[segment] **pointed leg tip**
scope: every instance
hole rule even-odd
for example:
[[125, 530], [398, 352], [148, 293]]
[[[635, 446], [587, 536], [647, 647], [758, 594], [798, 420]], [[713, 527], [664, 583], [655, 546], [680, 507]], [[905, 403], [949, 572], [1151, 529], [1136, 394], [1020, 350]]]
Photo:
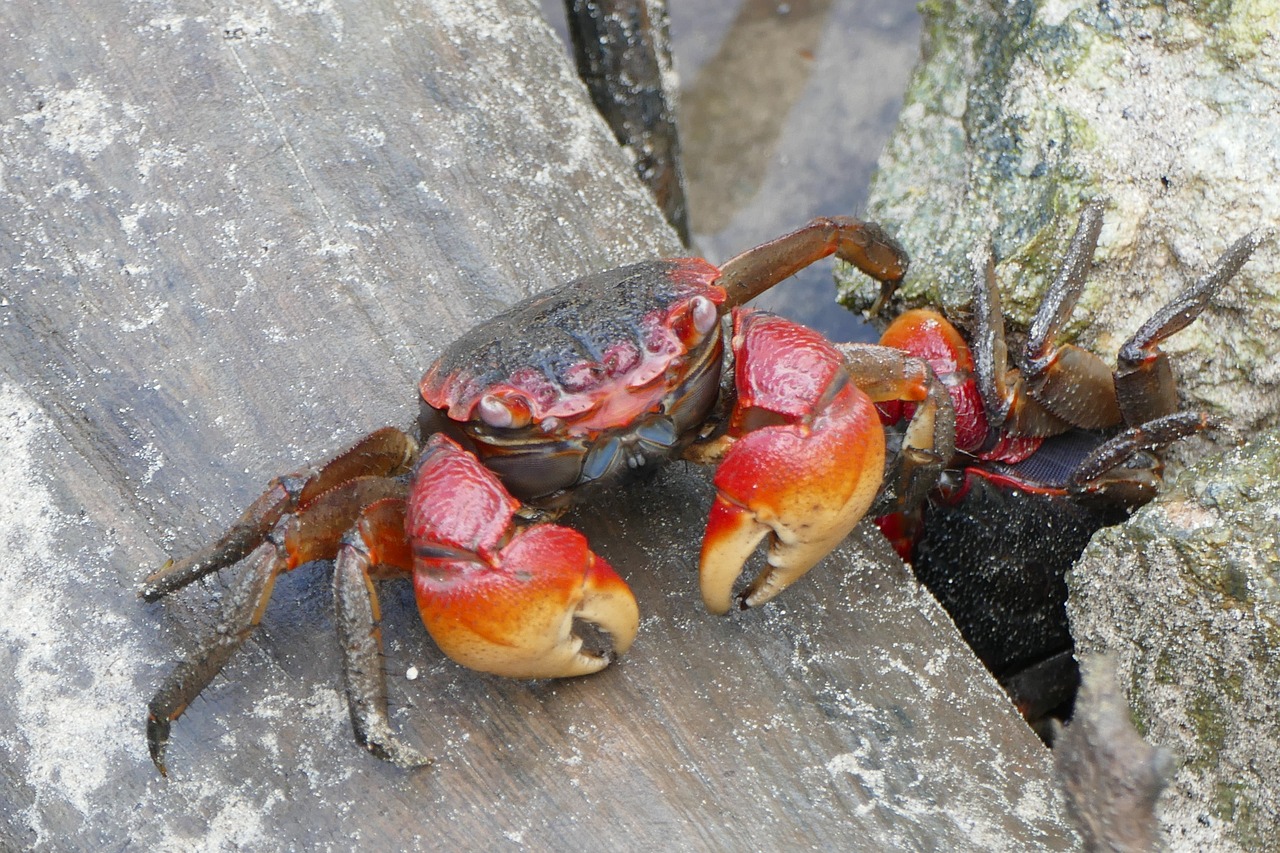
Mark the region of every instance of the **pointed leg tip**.
[[[370, 718], [353, 717], [355, 741], [377, 758], [388, 762], [404, 770], [411, 770], [435, 764], [435, 759], [424, 755], [414, 748], [400, 741], [391, 731], [387, 719], [381, 713], [377, 713]], [[354, 713], [358, 706], [353, 706]]]
[[157, 717], [155, 713], [149, 713], [147, 721], [147, 736], [149, 755], [162, 777], [167, 778], [167, 767], [164, 759], [170, 731], [170, 721], [161, 717]]
[[166, 560], [162, 567], [148, 575], [144, 580], [138, 592], [138, 597], [147, 602], [153, 602], [164, 596], [169, 590], [164, 583], [164, 579], [169, 575], [172, 568], [175, 564], [175, 560], [171, 558]]

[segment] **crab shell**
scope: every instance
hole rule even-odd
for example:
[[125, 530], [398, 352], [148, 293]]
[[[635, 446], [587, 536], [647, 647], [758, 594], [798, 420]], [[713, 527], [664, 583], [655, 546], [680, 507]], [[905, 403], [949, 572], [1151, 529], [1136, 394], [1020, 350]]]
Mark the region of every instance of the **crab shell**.
[[520, 303], [498, 317], [477, 326], [446, 349], [421, 380], [423, 434], [444, 430], [477, 455], [518, 499], [539, 504], [555, 504], [572, 487], [613, 484], [675, 456], [694, 439], [715, 408], [719, 395], [724, 345], [719, 322], [727, 293], [717, 283], [721, 270], [702, 259], [688, 258], [645, 262], [581, 278]]

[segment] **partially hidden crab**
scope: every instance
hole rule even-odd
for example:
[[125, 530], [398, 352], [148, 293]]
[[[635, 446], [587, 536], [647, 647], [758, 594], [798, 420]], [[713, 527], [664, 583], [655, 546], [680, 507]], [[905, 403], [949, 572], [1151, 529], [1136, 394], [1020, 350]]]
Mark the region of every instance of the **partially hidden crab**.
[[[152, 601], [214, 571], [245, 562], [214, 633], [171, 672], [148, 707], [148, 743], [160, 772], [171, 725], [258, 624], [278, 574], [314, 560], [335, 560], [334, 588], [347, 694], [356, 739], [378, 755], [408, 767], [428, 760], [390, 731], [374, 580], [410, 576], [424, 624], [443, 653], [469, 668], [520, 678], [568, 677], [596, 672], [630, 647], [638, 629], [639, 609], [627, 585], [577, 532], [552, 522], [567, 502], [678, 457], [717, 463], [716, 489], [700, 557], [700, 583], [706, 608], [717, 614], [729, 610], [745, 559], [768, 538], [767, 564], [738, 597], [743, 607], [765, 603], [798, 579], [844, 538], [880, 495], [880, 507], [908, 506], [919, 501], [951, 454], [954, 415], [946, 391], [923, 361], [889, 348], [866, 346], [842, 354], [819, 334], [782, 318], [738, 307], [808, 264], [833, 253], [890, 285], [906, 272], [907, 255], [874, 224], [835, 217], [815, 220], [799, 230], [733, 258], [720, 269], [698, 258], [651, 261], [590, 275], [534, 297], [471, 330], [444, 351], [422, 378], [419, 438], [393, 428], [377, 430], [325, 464], [276, 479], [217, 542], [147, 578], [142, 597]], [[884, 432], [874, 404], [905, 400], [914, 406], [901, 451], [886, 461]], [[585, 649], [577, 622], [590, 624], [610, 638], [612, 650]]]
[[[1085, 349], [1055, 341], [1082, 293], [1101, 229], [1103, 203], [1085, 205], [1059, 272], [1045, 294], [1020, 349], [1017, 368], [1011, 365], [990, 250], [972, 253], [973, 319], [969, 342], [939, 313], [923, 308], [900, 314], [885, 330], [880, 342], [927, 360], [949, 390], [956, 413], [955, 452], [934, 491], [920, 505], [876, 519], [919, 578], [947, 608], [964, 637], [1031, 721], [1069, 711], [1078, 678], [1066, 611], [1066, 574], [1098, 529], [1117, 523], [1155, 496], [1163, 472], [1159, 450], [1211, 425], [1202, 412], [1181, 411], [1169, 361], [1158, 345], [1195, 320], [1261, 243], [1257, 232], [1235, 241], [1205, 274], [1150, 317], [1119, 350], [1116, 370]], [[897, 421], [911, 407], [894, 403], [881, 406], [886, 423]]]

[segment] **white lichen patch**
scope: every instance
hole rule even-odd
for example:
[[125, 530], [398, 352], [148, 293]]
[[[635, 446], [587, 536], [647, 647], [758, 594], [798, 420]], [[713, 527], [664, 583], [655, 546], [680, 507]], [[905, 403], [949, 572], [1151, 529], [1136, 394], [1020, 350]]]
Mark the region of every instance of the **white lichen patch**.
[[122, 332], [131, 333], [142, 330], [159, 322], [169, 308], [169, 303], [165, 301], [154, 301], [148, 307], [146, 313], [130, 319], [122, 318], [119, 324], [119, 328]]
[[19, 118], [28, 125], [41, 124], [49, 145], [91, 159], [117, 141], [136, 143], [139, 138], [139, 123], [142, 112], [136, 105], [110, 98], [107, 94], [91, 85], [84, 85], [51, 93], [39, 109], [24, 114]]
[[188, 22], [202, 23], [205, 19], [199, 16], [192, 18], [176, 12], [174, 13], [157, 15], [148, 19], [143, 27], [143, 29], [165, 33], [180, 33]]
[[[46, 826], [45, 806], [65, 802], [87, 818], [113, 783], [113, 768], [126, 761], [131, 747], [125, 733], [137, 730], [128, 660], [137, 653], [124, 623], [105, 616], [90, 627], [77, 624], [78, 618], [59, 616], [58, 604], [69, 585], [103, 582], [92, 567], [102, 565], [110, 550], [72, 561], [63, 556], [58, 539], [77, 522], [55, 509], [53, 496], [39, 475], [37, 449], [49, 446], [57, 438], [42, 412], [19, 387], [0, 384], [0, 477], [0, 546], [7, 556], [0, 564], [0, 601], [4, 602], [6, 617], [0, 621], [0, 643], [9, 651], [12, 670], [4, 688], [14, 696], [17, 718], [9, 721], [0, 739], [10, 760], [23, 765], [19, 774], [35, 783], [35, 797], [23, 818], [36, 839], [50, 842], [66, 825]], [[82, 644], [91, 641], [111, 644], [115, 655], [83, 655]]]

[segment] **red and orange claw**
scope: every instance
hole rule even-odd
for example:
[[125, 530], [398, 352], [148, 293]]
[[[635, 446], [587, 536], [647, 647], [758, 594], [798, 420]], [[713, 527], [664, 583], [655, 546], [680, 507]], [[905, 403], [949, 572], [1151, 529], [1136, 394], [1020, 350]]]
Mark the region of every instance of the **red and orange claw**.
[[729, 434], [735, 436], [716, 473], [717, 496], [711, 510], [700, 559], [700, 582], [705, 605], [711, 613], [727, 613], [732, 603], [733, 587], [759, 542], [769, 536], [767, 564], [741, 595], [742, 606], [762, 605], [802, 576], [845, 538], [867, 511], [880, 488], [885, 460], [884, 434], [875, 407], [867, 396], [848, 380], [842, 357], [821, 336], [779, 318], [754, 313], [740, 316], [735, 333], [738, 399]]
[[[406, 527], [414, 553], [414, 586], [421, 616], [433, 639], [450, 658], [473, 669], [511, 677], [528, 678], [568, 677], [595, 673], [630, 648], [638, 629], [640, 611], [628, 586], [607, 563], [592, 552], [580, 532], [546, 522], [522, 527], [513, 522], [520, 503], [507, 492], [495, 475], [448, 438], [436, 434], [424, 452], [417, 486], [410, 498]], [[587, 649], [575, 623], [585, 623], [608, 635], [612, 650]]]

